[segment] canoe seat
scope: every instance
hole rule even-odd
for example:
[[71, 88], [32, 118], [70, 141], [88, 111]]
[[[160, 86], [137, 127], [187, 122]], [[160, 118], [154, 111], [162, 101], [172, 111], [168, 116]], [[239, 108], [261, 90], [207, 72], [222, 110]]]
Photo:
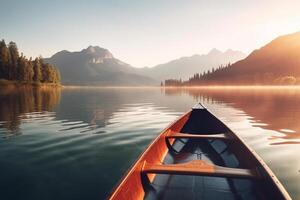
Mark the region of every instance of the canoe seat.
[[157, 164], [152, 164], [145, 161], [142, 169], [142, 173], [145, 174], [151, 173], [154, 174], [165, 174], [186, 175], [209, 176], [217, 177], [240, 178], [251, 178], [249, 179], [257, 178], [259, 177], [255, 169], [247, 169], [231, 168], [214, 165], [210, 164], [205, 161], [201, 160], [194, 160], [186, 163], [174, 164], [163, 165]]
[[216, 139], [229, 140], [233, 139], [233, 138], [224, 133], [216, 134], [193, 134], [185, 133], [175, 132], [171, 130], [169, 130], [165, 137], [168, 139], [169, 138], [177, 138], [194, 139]]

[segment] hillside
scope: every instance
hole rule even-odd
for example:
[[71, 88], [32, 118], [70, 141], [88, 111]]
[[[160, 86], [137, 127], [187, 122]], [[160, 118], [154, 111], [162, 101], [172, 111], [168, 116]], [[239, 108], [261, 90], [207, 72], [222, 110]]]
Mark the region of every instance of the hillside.
[[270, 83], [274, 81], [279, 78], [286, 76], [292, 76], [296, 78], [300, 77], [300, 32], [282, 36], [275, 39], [269, 43], [258, 50], [253, 51], [247, 58], [238, 62], [231, 66], [231, 69], [227, 73], [235, 76], [234, 79], [236, 82], [255, 83], [257, 82], [262, 83]]
[[246, 58], [231, 65], [208, 74], [195, 76], [188, 81], [184, 83], [189, 85], [208, 84], [216, 84], [220, 85], [225, 84], [242, 84], [246, 85], [259, 84], [300, 84], [300, 32], [296, 32], [296, 33], [280, 36], [259, 49], [254, 51]]

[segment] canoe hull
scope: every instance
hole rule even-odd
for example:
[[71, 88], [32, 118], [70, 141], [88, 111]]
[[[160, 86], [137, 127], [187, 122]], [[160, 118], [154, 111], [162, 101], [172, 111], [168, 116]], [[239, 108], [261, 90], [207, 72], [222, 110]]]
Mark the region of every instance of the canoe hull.
[[[195, 159], [206, 159], [209, 163], [216, 164], [226, 167], [243, 167], [257, 170], [260, 177], [256, 181], [248, 180], [252, 184], [251, 189], [257, 193], [257, 198], [262, 199], [267, 199], [270, 197], [277, 199], [290, 199], [288, 194], [272, 172], [257, 154], [250, 148], [235, 134], [226, 126], [206, 109], [201, 108], [190, 110], [164, 130], [161, 133], [149, 146], [137, 160], [131, 168], [121, 180], [108, 199], [115, 200], [128, 199], [132, 200], [139, 199], [171, 199], [182, 198], [177, 190], [171, 188], [176, 187], [186, 180], [190, 180], [194, 182], [214, 182], [217, 184], [225, 180], [231, 187], [230, 192], [238, 189], [234, 186], [235, 179], [218, 177], [205, 178], [199, 177], [197, 178], [192, 176], [188, 178], [176, 175], [157, 175], [157, 173], [143, 173], [145, 163], [149, 163], [154, 166], [165, 164], [174, 164], [184, 162]], [[213, 140], [209, 139], [204, 140], [195, 138], [191, 139], [186, 138], [182, 139], [174, 138], [168, 138], [171, 133], [205, 134], [220, 134], [225, 132], [234, 141], [224, 141], [220, 139]], [[218, 155], [214, 149], [218, 149], [222, 145], [228, 146], [229, 150], [228, 152], [233, 153], [235, 158], [232, 160], [237, 160], [237, 164], [228, 159]], [[202, 199], [206, 190], [201, 190], [197, 184], [193, 184], [196, 188], [191, 188], [185, 191], [198, 191], [190, 199], [198, 199], [200, 194]], [[261, 187], [269, 193], [272, 192], [271, 197], [261, 191]], [[158, 185], [167, 185], [163, 187], [154, 188], [151, 184]], [[181, 144], [183, 140], [187, 143]], [[181, 153], [184, 155], [182, 159]], [[212, 198], [208, 193], [208, 197]], [[231, 197], [235, 198], [235, 194]], [[246, 199], [252, 199], [247, 197]], [[265, 186], [267, 183], [268, 187]]]

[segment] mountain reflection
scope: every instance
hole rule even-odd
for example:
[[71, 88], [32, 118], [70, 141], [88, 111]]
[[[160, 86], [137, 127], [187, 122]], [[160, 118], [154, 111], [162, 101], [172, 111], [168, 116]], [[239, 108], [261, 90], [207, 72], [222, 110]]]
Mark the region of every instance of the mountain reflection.
[[0, 89], [0, 128], [6, 128], [10, 133], [15, 134], [20, 134], [19, 128], [22, 119], [26, 119], [28, 117], [26, 114], [35, 112], [52, 111], [55, 106], [59, 103], [60, 99], [60, 88], [39, 88], [33, 87], [11, 88], [6, 88], [4, 87]]
[[[232, 88], [214, 88], [204, 89], [206, 88], [182, 89], [169, 88], [165, 90], [165, 95], [172, 95], [185, 93], [199, 100], [204, 99], [207, 101], [217, 103], [224, 103], [237, 109], [243, 111], [250, 116], [254, 118], [250, 120], [252, 126], [276, 131], [280, 133], [280, 136], [276, 135], [270, 137], [269, 140], [272, 141], [271, 145], [284, 144], [293, 144], [300, 143], [299, 141], [291, 141], [295, 139], [300, 139], [300, 126], [299, 122], [300, 114], [299, 109], [300, 111], [300, 88], [250, 88], [246, 89]], [[277, 142], [277, 139], [282, 139], [287, 141]]]
[[[270, 88], [250, 89], [205, 89], [201, 88], [189, 89], [183, 89], [168, 88], [160, 90], [154, 89], [64, 89], [62, 93], [60, 89], [54, 88], [31, 88], [30, 87], [16, 89], [0, 88], [0, 128], [7, 129], [6, 133], [11, 134], [21, 134], [20, 127], [22, 120], [32, 118], [53, 117], [62, 123], [62, 128], [58, 131], [65, 132], [72, 131], [100, 133], [107, 132], [103, 128], [114, 123], [116, 113], [121, 114], [120, 120], [124, 120], [127, 114], [127, 107], [138, 109], [142, 104], [145, 109], [150, 104], [160, 109], [162, 113], [171, 111], [181, 113], [185, 112], [196, 102], [203, 102], [210, 105], [217, 104], [223, 104], [227, 107], [231, 107], [244, 112], [252, 118], [249, 121], [253, 127], [258, 127], [268, 130], [273, 130], [277, 132], [272, 135], [268, 139], [272, 145], [283, 144], [291, 144], [300, 143], [300, 124], [297, 122], [300, 117], [300, 88], [268, 89]], [[49, 114], [49, 110], [54, 112]]]

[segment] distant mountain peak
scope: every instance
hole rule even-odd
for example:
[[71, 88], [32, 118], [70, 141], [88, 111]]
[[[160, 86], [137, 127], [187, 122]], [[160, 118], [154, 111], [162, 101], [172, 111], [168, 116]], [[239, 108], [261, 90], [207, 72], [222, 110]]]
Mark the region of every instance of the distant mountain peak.
[[223, 53], [219, 50], [215, 48], [214, 48], [212, 49], [211, 49], [207, 55], [212, 56], [219, 55]]
[[141, 75], [139, 70], [125, 63], [118, 59], [113, 57], [109, 50], [102, 48], [98, 46], [88, 46], [88, 47], [79, 51], [75, 51], [71, 52], [67, 51], [61, 51], [57, 53], [50, 58], [46, 58], [44, 62], [55, 64], [60, 71], [62, 79], [63, 84], [80, 85], [100, 85], [121, 86], [144, 85], [154, 85], [155, 81], [151, 78], [145, 75]]
[[89, 46], [85, 49], [82, 50], [81, 53], [88, 54], [88, 55], [92, 55], [93, 58], [113, 58], [113, 57], [112, 53], [108, 50], [104, 48], [102, 48], [98, 46], [93, 46], [91, 45]]
[[53, 55], [52, 57], [56, 57], [65, 56], [65, 55], [70, 53], [70, 52], [66, 50], [62, 50], [58, 52]]
[[211, 49], [207, 55], [214, 56], [224, 54], [230, 54], [228, 55], [235, 54], [244, 54], [243, 52], [230, 49], [227, 49], [227, 50], [223, 52], [217, 49], [218, 48], [215, 48]]
[[63, 50], [59, 52], [57, 53], [71, 53], [67, 50]]
[[95, 46], [90, 45], [89, 47], [88, 45], [88, 49], [87, 47], [86, 51], [92, 53], [94, 53], [101, 47]]

